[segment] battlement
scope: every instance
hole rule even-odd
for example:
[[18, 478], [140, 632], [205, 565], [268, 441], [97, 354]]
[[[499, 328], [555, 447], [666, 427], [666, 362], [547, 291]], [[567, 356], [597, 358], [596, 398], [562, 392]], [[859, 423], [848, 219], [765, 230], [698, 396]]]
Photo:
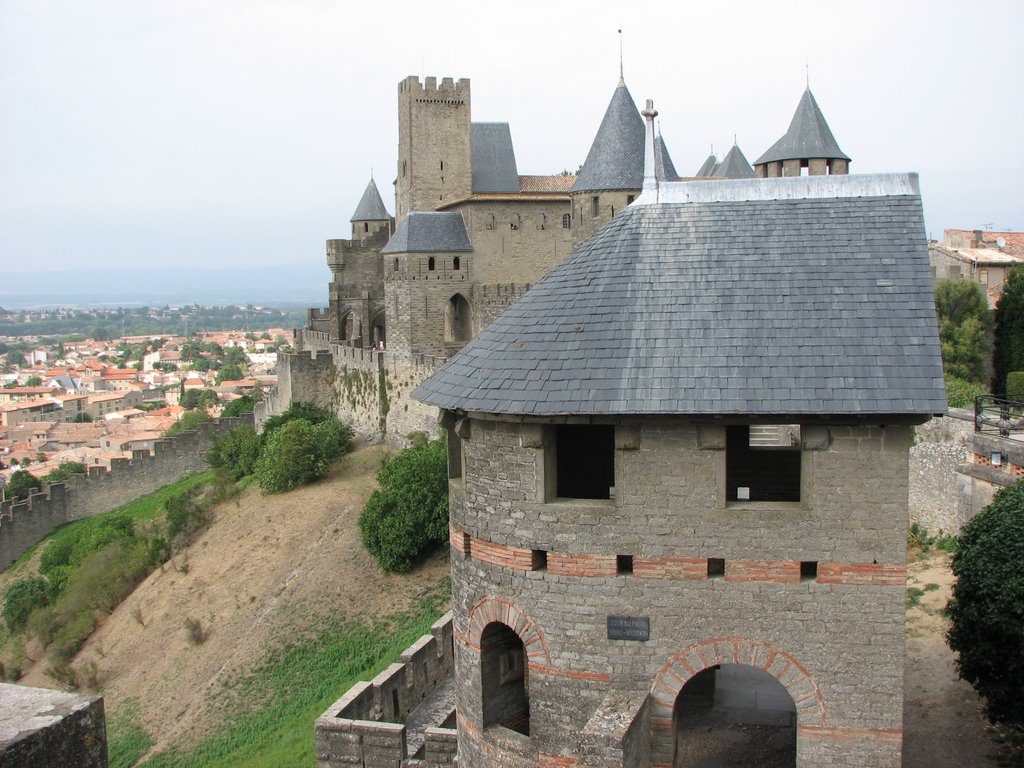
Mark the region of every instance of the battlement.
[[456, 83], [451, 77], [443, 77], [439, 85], [436, 77], [426, 77], [422, 84], [418, 76], [411, 75], [399, 83], [399, 94], [408, 96], [418, 102], [425, 103], [438, 103], [459, 106], [469, 101], [470, 95], [470, 79], [461, 77]]
[[212, 438], [221, 436], [237, 426], [253, 425], [252, 413], [237, 417], [227, 418], [201, 425], [199, 431], [187, 431], [155, 441], [153, 452], [142, 450], [133, 451], [131, 459], [112, 459], [110, 470], [99, 466], [89, 466], [85, 475], [74, 475], [61, 483], [46, 484], [38, 491], [31, 492], [27, 499], [16, 502], [9, 500], [0, 502], [0, 570], [5, 569], [26, 551], [62, 523], [103, 513], [190, 474], [207, 469], [206, 457]]
[[403, 765], [408, 758], [419, 757], [423, 766], [450, 765], [456, 749], [456, 735], [452, 718], [454, 707], [453, 689], [445, 685], [454, 674], [454, 657], [452, 615], [450, 611], [432, 626], [430, 635], [424, 635], [402, 654], [400, 663], [392, 664], [371, 681], [357, 683], [316, 720], [316, 746], [318, 765], [327, 768], [341, 768], [355, 764], [370, 768]]

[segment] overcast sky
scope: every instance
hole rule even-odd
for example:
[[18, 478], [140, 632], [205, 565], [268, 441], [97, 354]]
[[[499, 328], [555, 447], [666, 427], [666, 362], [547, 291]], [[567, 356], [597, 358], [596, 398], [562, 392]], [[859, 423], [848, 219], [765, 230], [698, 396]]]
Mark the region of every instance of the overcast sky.
[[653, 97], [668, 148], [681, 175], [694, 174], [713, 146], [721, 158], [735, 138], [751, 163], [785, 132], [804, 88], [809, 65], [810, 86], [854, 172], [918, 171], [929, 233], [939, 239], [944, 228], [1024, 229], [1024, 48], [1019, 41], [1024, 5], [1020, 0], [804, 2], [617, 2], [558, 0], [512, 2], [346, 2], [327, 0], [0, 0], [0, 272], [99, 266], [260, 266], [285, 263], [325, 264], [323, 240], [349, 236], [349, 219], [372, 172], [392, 212], [397, 140], [397, 83], [409, 74], [471, 78], [473, 120], [510, 122], [520, 174], [547, 174], [575, 168], [583, 161], [618, 79], [620, 27], [624, 29], [625, 82], [639, 105]]

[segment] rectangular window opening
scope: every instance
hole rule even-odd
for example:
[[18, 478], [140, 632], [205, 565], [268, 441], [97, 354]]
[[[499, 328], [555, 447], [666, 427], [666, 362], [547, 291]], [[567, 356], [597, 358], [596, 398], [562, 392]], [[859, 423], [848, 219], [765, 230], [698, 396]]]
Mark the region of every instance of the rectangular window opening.
[[707, 563], [707, 576], [709, 579], [714, 578], [720, 578], [725, 576], [725, 559], [721, 558], [708, 558]]
[[611, 425], [563, 425], [555, 426], [555, 455], [556, 496], [564, 498], [597, 499], [609, 499], [615, 483], [614, 471], [615, 457], [615, 427]]
[[817, 579], [817, 561], [801, 561], [800, 566], [800, 577], [801, 581], [812, 581]]
[[616, 570], [618, 575], [631, 575], [633, 572], [633, 555], [616, 555]]
[[532, 550], [531, 555], [531, 570], [537, 571], [538, 570], [547, 570], [547, 551], [543, 550]]
[[599, 196], [592, 196], [592, 216], [595, 218], [599, 216]]
[[745, 501], [800, 501], [801, 481], [801, 426], [796, 424], [733, 425], [726, 428], [726, 464], [727, 502]]

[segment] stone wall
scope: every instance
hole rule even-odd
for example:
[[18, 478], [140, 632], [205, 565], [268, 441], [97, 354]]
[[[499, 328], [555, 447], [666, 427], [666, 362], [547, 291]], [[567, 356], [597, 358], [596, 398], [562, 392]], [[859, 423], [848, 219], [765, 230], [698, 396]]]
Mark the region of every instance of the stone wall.
[[911, 449], [909, 472], [909, 524], [915, 523], [933, 533], [956, 533], [969, 518], [964, 509], [964, 479], [957, 470], [965, 462], [968, 452], [967, 445], [973, 433], [973, 412], [962, 409], [950, 409], [946, 417], [937, 417], [915, 428], [915, 443]]
[[408, 734], [405, 722], [409, 715], [432, 694], [453, 671], [452, 619], [450, 612], [432, 626], [430, 635], [425, 635], [402, 654], [400, 663], [392, 664], [371, 681], [357, 683], [318, 718], [315, 725], [317, 768], [345, 768], [356, 765], [366, 768], [397, 768], [408, 763], [410, 742], [423, 744], [423, 752], [416, 764], [429, 767], [452, 765], [455, 749], [455, 730], [434, 726], [427, 728], [425, 734]]
[[[550, 486], [549, 425], [473, 421], [462, 429], [465, 477], [451, 481], [452, 561], [459, 718], [459, 752], [463, 767], [587, 764], [586, 734], [606, 733], [600, 765], [633, 765], [622, 761], [649, 746], [650, 765], [667, 766], [671, 760], [671, 718], [675, 695], [694, 673], [718, 663], [745, 663], [773, 674], [789, 691], [797, 709], [799, 766], [894, 766], [899, 764], [902, 709], [903, 637], [909, 426], [816, 426], [804, 428], [800, 502], [725, 502], [725, 428], [677, 421], [624, 421], [616, 427], [613, 499], [546, 499]], [[513, 628], [527, 648], [531, 718], [529, 736], [482, 724], [481, 631], [494, 620]], [[648, 639], [609, 639], [605, 619], [617, 615], [649, 617]], [[601, 725], [609, 694], [619, 694], [631, 702], [628, 723]], [[713, 559], [722, 561], [721, 577], [711, 569]], [[649, 729], [627, 727], [648, 717]], [[566, 744], [566, 734], [580, 734], [575, 746]], [[646, 715], [640, 704], [651, 694]]]
[[172, 437], [156, 440], [152, 454], [144, 450], [134, 451], [132, 459], [112, 459], [110, 471], [102, 467], [88, 467], [88, 475], [71, 477], [64, 482], [47, 485], [21, 502], [5, 501], [0, 504], [0, 569], [5, 569], [22, 554], [62, 523], [103, 513], [154, 491], [187, 475], [207, 469], [206, 457], [212, 437], [221, 435], [240, 425], [253, 423], [252, 414], [229, 418], [201, 425], [200, 430], [183, 432]]
[[[590, 238], [596, 231], [624, 209], [633, 200], [640, 195], [640, 190], [606, 191], [596, 192], [577, 192], [572, 195], [572, 248], [576, 248]], [[595, 215], [594, 202], [597, 197], [597, 210]]]
[[105, 768], [108, 764], [103, 698], [0, 683], [0, 767], [12, 768]]

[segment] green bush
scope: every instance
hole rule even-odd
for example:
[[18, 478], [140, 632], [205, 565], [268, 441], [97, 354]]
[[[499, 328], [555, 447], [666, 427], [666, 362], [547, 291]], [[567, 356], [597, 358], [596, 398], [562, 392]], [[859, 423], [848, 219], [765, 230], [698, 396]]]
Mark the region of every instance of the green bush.
[[313, 425], [337, 418], [331, 412], [314, 406], [301, 403], [293, 403], [283, 414], [271, 417], [264, 423], [261, 435], [265, 445], [273, 433], [289, 422], [301, 419]]
[[377, 474], [381, 488], [374, 492], [360, 515], [359, 524], [364, 545], [385, 572], [406, 572], [448, 539], [447, 446], [442, 440], [403, 450]]
[[205, 410], [193, 410], [182, 415], [181, 419], [165, 431], [165, 436], [172, 436], [181, 432], [186, 431], [197, 430], [201, 424], [213, 421], [212, 418]]
[[325, 454], [326, 459], [330, 462], [336, 461], [351, 450], [352, 430], [333, 416], [323, 421], [314, 424], [314, 429]]
[[254, 410], [256, 402], [255, 398], [249, 395], [242, 395], [242, 396], [227, 403], [221, 414], [221, 418], [236, 417]]
[[4, 588], [2, 595], [4, 604], [1, 614], [9, 631], [14, 632], [20, 631], [26, 624], [30, 616], [35, 609], [46, 606], [49, 602], [48, 586], [46, 580], [37, 576], [33, 576], [20, 579], [10, 583]]
[[329, 450], [320, 443], [320, 435], [315, 426], [302, 419], [296, 419], [288, 422], [273, 431], [266, 442], [256, 465], [255, 475], [264, 494], [284, 492], [319, 479], [327, 471]]
[[1007, 380], [1006, 389], [1007, 399], [1020, 402], [1024, 402], [1024, 371], [1014, 371], [1007, 374]]
[[[11, 474], [5, 488], [6, 499], [23, 500], [28, 498], [32, 490], [37, 490], [42, 488], [42, 481], [24, 469]], [[26, 459], [22, 464], [27, 464], [28, 460]]]
[[956, 578], [947, 610], [951, 623], [948, 638], [949, 646], [958, 653], [957, 665], [960, 676], [972, 684], [985, 701], [985, 713], [992, 722], [1019, 727], [1024, 726], [1024, 699], [1019, 694], [1024, 688], [1024, 571], [1020, 568], [1024, 559], [1024, 480], [999, 491], [989, 506], [975, 517], [962, 529], [952, 563], [952, 571]]
[[165, 503], [167, 531], [168, 537], [173, 541], [180, 533], [189, 536], [206, 524], [207, 520], [206, 514], [201, 504], [196, 501], [188, 491], [172, 496]]
[[234, 429], [216, 440], [207, 456], [208, 463], [216, 469], [223, 470], [232, 481], [236, 481], [254, 472], [260, 454], [261, 440], [252, 427], [246, 425]]
[[51, 483], [63, 482], [73, 475], [77, 474], [82, 475], [86, 474], [87, 470], [85, 464], [80, 462], [64, 461], [56, 469], [45, 475], [42, 479], [44, 482]]
[[958, 378], [950, 375], [945, 375], [945, 383], [949, 407], [960, 408], [974, 408], [974, 397], [987, 394], [987, 389], [984, 385]]

